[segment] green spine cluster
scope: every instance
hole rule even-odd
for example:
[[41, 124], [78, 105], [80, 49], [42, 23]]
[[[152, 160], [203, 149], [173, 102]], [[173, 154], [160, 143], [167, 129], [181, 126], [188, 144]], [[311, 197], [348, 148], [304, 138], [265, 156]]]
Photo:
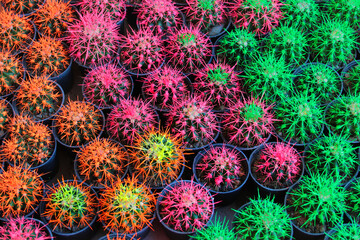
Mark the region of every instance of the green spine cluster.
[[349, 23], [353, 29], [358, 30], [360, 27], [360, 1], [356, 0], [330, 0], [325, 3], [325, 8], [327, 13], [330, 14], [331, 18], [336, 18]]
[[349, 194], [347, 196], [346, 203], [348, 207], [348, 211], [347, 212], [351, 217], [351, 218], [357, 222], [359, 222], [360, 218], [360, 178], [356, 178], [351, 182], [349, 187], [348, 190]]
[[344, 74], [343, 78], [345, 86], [344, 86], [346, 90], [347, 91], [351, 93], [358, 94], [360, 93], [360, 67], [359, 62], [355, 60], [356, 61], [356, 65], [355, 65]]
[[228, 228], [229, 222], [228, 220], [224, 219], [221, 221], [219, 216], [215, 215], [213, 220], [211, 222], [208, 227], [197, 230], [196, 234], [193, 236], [188, 236], [192, 238], [190, 239], [203, 240], [222, 240], [220, 239], [227, 240], [237, 240], [236, 235], [233, 228], [229, 230]]
[[334, 228], [334, 233], [330, 234], [325, 233], [328, 237], [329, 235], [329, 240], [359, 240], [360, 238], [360, 226], [354, 222], [353, 223], [347, 224], [341, 224]]

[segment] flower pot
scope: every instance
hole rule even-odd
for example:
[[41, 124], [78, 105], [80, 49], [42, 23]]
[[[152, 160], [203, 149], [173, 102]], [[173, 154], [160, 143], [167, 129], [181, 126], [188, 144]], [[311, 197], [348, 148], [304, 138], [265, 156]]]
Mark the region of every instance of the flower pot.
[[50, 79], [54, 81], [60, 85], [63, 88], [64, 92], [68, 93], [69, 92], [71, 88], [73, 83], [72, 70], [73, 59], [71, 57], [70, 63], [66, 70], [57, 76], [54, 77], [50, 77]]
[[348, 93], [349, 92], [349, 88], [348, 84], [346, 80], [347, 78], [346, 76], [347, 74], [351, 69], [359, 64], [360, 63], [355, 60], [350, 63], [345, 67], [344, 68], [341, 72], [341, 76], [343, 80], [344, 90], [344, 92]]
[[[122, 237], [123, 236], [119, 236], [116, 234], [109, 234], [109, 239], [106, 235], [98, 239], [101, 240], [106, 240], [111, 239], [109, 240], [114, 240], [118, 237]], [[134, 238], [128, 237], [126, 235], [125, 240], [139, 240], [139, 238], [136, 238], [132, 237]]]
[[[212, 144], [212, 147], [220, 147], [224, 146], [230, 150], [237, 150], [238, 154], [246, 161], [242, 161], [243, 165], [247, 172], [242, 182], [237, 188], [224, 192], [216, 191], [210, 188], [209, 189], [210, 193], [214, 196], [215, 203], [220, 203], [216, 205], [227, 205], [231, 203], [238, 198], [242, 191], [245, 187], [247, 183], [249, 178], [249, 174], [250, 170], [247, 157], [246, 156], [240, 149], [232, 145], [223, 143], [215, 143], [217, 144]], [[206, 152], [210, 150], [210, 146], [208, 147], [207, 147], [203, 150], [197, 153], [197, 154], [194, 159], [192, 169], [194, 177], [196, 181], [197, 182], [206, 186], [205, 182], [201, 179], [199, 179], [199, 177], [197, 173], [196, 168], [199, 162], [203, 157], [206, 153]]]

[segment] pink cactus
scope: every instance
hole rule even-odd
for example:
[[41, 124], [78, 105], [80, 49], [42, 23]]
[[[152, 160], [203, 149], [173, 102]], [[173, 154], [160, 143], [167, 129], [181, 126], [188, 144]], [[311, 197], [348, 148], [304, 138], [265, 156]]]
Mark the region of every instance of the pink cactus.
[[299, 178], [301, 174], [301, 166], [302, 162], [299, 154], [289, 143], [287, 144], [279, 142], [275, 144], [265, 144], [264, 149], [260, 150], [260, 153], [257, 159], [254, 160], [253, 164], [253, 168], [254, 173], [257, 177], [257, 181], [259, 181], [262, 185], [267, 186], [273, 188], [285, 188], [290, 186], [296, 182]]
[[162, 199], [159, 204], [160, 216], [163, 218], [160, 220], [171, 228], [178, 231], [185, 232], [193, 232], [204, 227], [210, 219], [214, 210], [214, 204], [213, 199], [208, 190], [201, 185], [192, 181], [180, 181], [175, 183], [175, 185], [170, 185], [170, 190], [164, 194]]
[[100, 107], [108, 107], [117, 103], [122, 99], [130, 96], [132, 85], [132, 83], [125, 71], [114, 64], [111, 63], [106, 65], [102, 65], [90, 71], [84, 79], [83, 87], [86, 98], [96, 105]]
[[137, 31], [132, 31], [132, 33], [121, 37], [121, 44], [120, 61], [124, 66], [127, 70], [141, 74], [148, 73], [155, 70], [161, 66], [165, 59], [163, 42], [160, 36], [153, 34], [149, 28], [144, 28]]
[[20, 217], [18, 218], [10, 218], [4, 225], [0, 227], [0, 239], [3, 240], [46, 240], [53, 239], [47, 232], [45, 226], [34, 220], [29, 218]]
[[197, 148], [202, 147], [208, 144], [213, 141], [219, 131], [218, 124], [215, 113], [212, 112], [212, 107], [208, 101], [203, 99], [199, 96], [193, 96], [193, 97], [180, 101], [174, 104], [166, 115], [168, 119], [166, 123], [167, 127], [170, 128], [171, 133], [175, 134], [183, 139], [184, 146], [188, 148]]
[[279, 20], [283, 18], [283, 14], [280, 9], [283, 4], [278, 0], [235, 0], [229, 7], [230, 11], [229, 15], [232, 17], [233, 22], [236, 27], [246, 28], [255, 33], [259, 36], [272, 32], [273, 29], [278, 26]]
[[272, 111], [272, 105], [266, 105], [264, 100], [252, 96], [248, 99], [244, 98], [230, 107], [229, 112], [225, 112], [223, 115], [223, 134], [225, 138], [230, 143], [240, 147], [249, 148], [259, 145], [265, 142], [270, 134], [273, 133], [273, 124], [276, 120]]
[[99, 10], [104, 13], [108, 14], [111, 18], [113, 20], [118, 22], [124, 20], [124, 19], [126, 15], [126, 9], [125, 7], [126, 5], [124, 0], [105, 0], [107, 1], [99, 0], [81, 0], [74, 4], [75, 5], [79, 6], [81, 10], [81, 12], [91, 12], [95, 10]]
[[238, 150], [229, 148], [225, 144], [221, 146], [210, 146], [210, 149], [206, 151], [202, 157], [199, 161], [196, 167], [196, 171], [199, 179], [205, 183], [209, 187], [214, 191], [223, 192], [229, 191], [237, 188], [244, 182], [246, 175], [248, 171], [244, 166], [244, 160], [246, 163], [246, 160]]
[[213, 104], [215, 110], [224, 110], [230, 107], [235, 102], [240, 99], [242, 93], [242, 89], [238, 75], [234, 70], [235, 65], [232, 67], [226, 64], [217, 63], [210, 64], [196, 73], [195, 74], [195, 81], [193, 85], [194, 87], [195, 93], [199, 94], [201, 97], [206, 98]]
[[107, 121], [107, 130], [111, 138], [115, 139], [126, 145], [132, 145], [136, 138], [143, 133], [147, 130], [149, 130], [153, 127], [158, 127], [158, 121], [155, 110], [151, 108], [149, 104], [141, 100], [131, 99], [122, 99], [114, 108], [109, 115]]
[[179, 69], [186, 73], [194, 72], [199, 69], [204, 67], [210, 59], [212, 54], [212, 45], [209, 39], [205, 35], [201, 33], [198, 27], [189, 26], [191, 28], [183, 28], [179, 30], [174, 30], [171, 32], [167, 41], [166, 54], [170, 65]]
[[168, 66], [164, 66], [161, 70], [157, 70], [152, 73], [145, 78], [143, 85], [143, 90], [146, 100], [150, 102], [154, 106], [160, 109], [164, 110], [168, 110], [175, 102], [183, 100], [190, 96], [190, 91], [187, 87], [186, 82], [186, 77], [180, 71], [175, 69]]
[[90, 67], [94, 67], [109, 62], [117, 52], [120, 38], [117, 27], [116, 21], [110, 20], [109, 15], [102, 12], [92, 11], [94, 12], [84, 12], [83, 14], [79, 14], [79, 20], [75, 20], [68, 26], [67, 35], [64, 39], [68, 41], [70, 54], [73, 58], [81, 64]]

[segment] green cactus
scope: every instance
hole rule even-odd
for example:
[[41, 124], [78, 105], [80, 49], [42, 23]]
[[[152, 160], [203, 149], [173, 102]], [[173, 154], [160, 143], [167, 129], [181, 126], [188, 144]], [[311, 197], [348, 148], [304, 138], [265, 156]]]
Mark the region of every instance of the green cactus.
[[356, 178], [351, 182], [349, 188], [348, 186], [348, 191], [349, 193], [346, 199], [346, 203], [349, 208], [347, 212], [351, 217], [353, 220], [359, 223], [360, 219], [360, 178]]
[[360, 226], [354, 222], [353, 223], [347, 224], [343, 224], [343, 223], [339, 225], [333, 229], [335, 231], [331, 234], [329, 234], [325, 233], [329, 240], [359, 240], [360, 238]]
[[356, 0], [329, 0], [324, 4], [326, 11], [331, 17], [332, 18], [336, 18], [349, 23], [353, 29], [358, 30], [360, 27], [360, 1]]
[[357, 65], [352, 66], [343, 76], [344, 86], [346, 91], [348, 92], [357, 94], [360, 93], [360, 67], [359, 62], [355, 60], [356, 64]]

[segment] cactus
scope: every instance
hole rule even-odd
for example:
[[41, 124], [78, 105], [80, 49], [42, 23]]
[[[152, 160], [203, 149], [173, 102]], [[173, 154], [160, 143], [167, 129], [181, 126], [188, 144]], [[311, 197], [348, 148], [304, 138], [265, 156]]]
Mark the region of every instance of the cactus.
[[164, 223], [170, 228], [180, 232], [188, 232], [186, 233], [194, 232], [205, 227], [212, 217], [214, 210], [214, 205], [213, 198], [208, 190], [203, 186], [193, 181], [184, 181], [182, 180], [170, 185], [166, 189], [167, 191], [160, 194], [159, 207], [160, 221]]
[[167, 132], [169, 130], [163, 131], [152, 128], [136, 138], [131, 153], [132, 160], [131, 165], [133, 166], [132, 170], [139, 180], [140, 181], [151, 187], [163, 187], [174, 181], [178, 178], [185, 163], [185, 159], [183, 154], [183, 150], [181, 144], [181, 139], [176, 138]]
[[209, 99], [209, 100], [213, 106], [214, 110], [218, 110], [223, 111], [227, 109], [235, 102], [241, 98], [242, 89], [238, 75], [234, 70], [235, 66], [231, 66], [217, 62], [216, 62], [208, 65], [204, 68], [195, 73], [195, 80], [193, 84], [195, 93], [199, 95], [203, 98]]
[[49, 240], [54, 238], [49, 235], [45, 226], [45, 225], [31, 218], [17, 217], [19, 218], [10, 218], [5, 224], [5, 225], [0, 227], [0, 235], [2, 240], [15, 240], [13, 239], [20, 240]]
[[179, 30], [175, 30], [171, 32], [167, 41], [166, 40], [167, 46], [165, 49], [169, 65], [182, 70], [185, 74], [186, 73], [194, 72], [201, 68], [205, 67], [209, 60], [212, 54], [211, 48], [212, 46], [210, 40], [204, 35], [200, 31], [198, 27], [194, 27], [191, 25], [189, 29], [184, 27]]
[[15, 166], [8, 166], [6, 171], [3, 171], [0, 175], [0, 182], [3, 184], [0, 184], [0, 210], [3, 218], [16, 217], [23, 216], [28, 214], [34, 210], [40, 202], [43, 196], [44, 184], [40, 177], [35, 170], [31, 170], [27, 167], [21, 165]]
[[359, 62], [355, 60], [356, 61], [356, 65], [352, 67], [344, 74], [343, 78], [344, 82], [343, 82], [346, 88], [346, 91], [355, 94], [359, 94], [360, 92], [360, 67]]
[[187, 4], [183, 9], [188, 19], [189, 23], [194, 25], [198, 27], [204, 33], [210, 35], [214, 35], [212, 29], [220, 25], [224, 25], [228, 21], [227, 16], [226, 8], [224, 0], [186, 0]]
[[108, 63], [110, 64], [100, 66], [96, 68], [91, 70], [84, 78], [83, 91], [84, 96], [91, 102], [101, 108], [104, 107], [109, 107], [115, 105], [119, 102], [124, 98], [129, 98], [130, 94], [132, 90], [132, 82], [129, 78], [129, 75], [126, 74], [124, 70], [118, 67], [112, 63]]
[[218, 127], [218, 123], [215, 114], [211, 111], [212, 107], [208, 101], [203, 99], [198, 96], [193, 96], [193, 97], [180, 101], [171, 106], [169, 113], [166, 113], [167, 120], [166, 125], [170, 129], [171, 133], [181, 137], [183, 139], [183, 143], [186, 148], [197, 148], [202, 147], [208, 144], [213, 141], [219, 131]]
[[81, 0], [74, 4], [80, 8], [81, 12], [88, 12], [99, 11], [106, 15], [110, 16], [111, 20], [116, 21], [114, 22], [119, 22], [125, 19], [126, 14], [125, 1], [123, 0], [109, 0], [105, 1], [93, 0]]
[[342, 96], [329, 105], [325, 116], [326, 122], [331, 132], [335, 133], [335, 134], [339, 135], [343, 134], [349, 136], [350, 141], [360, 141], [360, 94], [350, 94], [346, 96]]
[[145, 185], [139, 184], [137, 178], [131, 177], [133, 178], [127, 178], [122, 181], [119, 179], [110, 186], [105, 188], [99, 200], [100, 209], [98, 214], [100, 219], [104, 224], [105, 228], [111, 231], [120, 233], [129, 234], [135, 233], [147, 226], [151, 226], [151, 221], [154, 215], [156, 198]]
[[316, 2], [316, 0], [286, 0], [286, 4], [283, 4], [281, 7], [284, 17], [280, 22], [288, 24], [291, 26], [296, 27], [305, 33], [310, 32], [318, 23], [320, 19], [321, 13], [319, 6]]
[[304, 144], [313, 140], [322, 132], [323, 124], [325, 123], [324, 118], [324, 107], [320, 106], [319, 99], [313, 96], [308, 94], [306, 91], [302, 93], [297, 93], [290, 97], [282, 99], [275, 107], [275, 117], [281, 121], [275, 123], [275, 128], [280, 136], [284, 139], [294, 141], [299, 144]]
[[274, 129], [273, 124], [278, 120], [274, 118], [273, 105], [267, 105], [263, 99], [251, 96], [237, 102], [232, 106], [230, 107], [229, 111], [224, 113], [223, 116], [222, 126], [223, 126], [222, 132], [225, 139], [230, 143], [240, 147], [250, 148], [265, 143], [269, 135], [273, 133]]
[[294, 224], [299, 227], [303, 228], [305, 231], [313, 233], [323, 233], [343, 221], [343, 214], [348, 208], [345, 204], [345, 200], [348, 194], [341, 185], [341, 180], [330, 178], [325, 174], [312, 174], [309, 176], [304, 176], [297, 186], [288, 192], [287, 202], [288, 210], [287, 210], [291, 217], [294, 217]]
[[264, 35], [270, 32], [279, 25], [279, 21], [283, 18], [283, 14], [280, 9], [283, 4], [277, 0], [237, 0], [232, 3], [231, 2], [229, 7], [230, 11], [229, 15], [232, 17], [234, 25], [237, 27], [241, 27], [253, 32], [258, 36]]
[[318, 139], [311, 143], [305, 153], [307, 169], [313, 173], [323, 173], [330, 177], [339, 178], [343, 180], [343, 183], [345, 183], [351, 178], [355, 175], [358, 165], [358, 157], [355, 151], [357, 148], [352, 146], [348, 140], [348, 136], [344, 135], [338, 136], [334, 134], [330, 134], [329, 136], [324, 136]]
[[218, 240], [222, 239], [231, 240], [237, 240], [234, 228], [228, 229], [229, 221], [224, 218], [221, 222], [220, 217], [216, 216], [215, 214], [214, 220], [211, 220], [211, 224], [206, 228], [200, 229], [194, 234], [196, 235], [191, 236], [190, 235], [191, 239], [200, 240], [212, 240], [216, 239]]
[[44, 0], [0, 0], [0, 3], [2, 3], [4, 7], [17, 13], [18, 14], [24, 15], [25, 14], [30, 14], [37, 10], [38, 8], [42, 7]]
[[301, 73], [296, 77], [295, 82], [295, 87], [298, 91], [303, 92], [307, 91], [309, 94], [319, 98], [319, 101], [323, 104], [329, 103], [329, 102], [338, 97], [341, 92], [341, 79], [335, 71], [327, 66], [323, 64], [319, 63], [309, 65], [305, 65]]
[[357, 222], [359, 222], [360, 218], [360, 178], [356, 178], [349, 184], [347, 189], [348, 193], [346, 200], [346, 204], [348, 207], [347, 213], [349, 214], [351, 218]]
[[259, 155], [254, 159], [252, 169], [253, 174], [258, 182], [262, 185], [274, 189], [282, 189], [287, 188], [294, 184], [301, 176], [303, 167], [301, 157], [299, 153], [292, 147], [290, 143], [278, 142], [274, 144], [265, 144], [264, 148], [260, 150]]
[[8, 161], [14, 165], [22, 165], [28, 167], [36, 167], [46, 162], [53, 154], [55, 145], [52, 133], [49, 128], [45, 125], [41, 123], [37, 123], [25, 116], [16, 115], [10, 124], [9, 129], [10, 134], [4, 141], [1, 149], [0, 156]]
[[358, 30], [360, 27], [360, 21], [359, 17], [360, 13], [360, 2], [356, 0], [330, 0], [324, 3], [324, 7], [326, 11], [330, 16], [332, 18], [336, 18], [349, 23], [353, 29]]
[[289, 64], [293, 67], [298, 66], [306, 62], [308, 55], [308, 45], [306, 35], [296, 28], [296, 27], [282, 26], [275, 29], [272, 34], [268, 37], [264, 39], [265, 48], [269, 51], [274, 51], [275, 55], [279, 58], [284, 57], [287, 64]]
[[173, 1], [169, 0], [159, 0], [155, 1], [151, 0], [142, 0], [141, 4], [137, 10], [137, 23], [142, 29], [147, 27], [152, 30], [154, 35], [161, 35], [164, 37], [166, 37], [171, 29], [180, 27], [182, 23], [183, 19], [181, 19], [181, 13], [176, 7]]
[[42, 76], [34, 76], [36, 77], [31, 77], [21, 83], [15, 94], [14, 99], [16, 103], [16, 106], [21, 113], [28, 116], [37, 121], [47, 119], [54, 115], [60, 107], [62, 102], [63, 95], [60, 89], [54, 82], [50, 81], [48, 77]]
[[21, 17], [14, 12], [6, 9], [0, 8], [0, 24], [1, 28], [0, 33], [0, 49], [12, 52], [17, 52], [26, 49], [33, 39], [35, 33], [34, 29], [32, 25], [29, 21], [29, 18], [25, 17]]
[[143, 101], [139, 99], [122, 99], [113, 109], [110, 113], [107, 120], [107, 132], [109, 133], [110, 137], [119, 141], [125, 145], [132, 145], [136, 138], [139, 133], [140, 135], [150, 128], [158, 126], [158, 122], [157, 115], [154, 109], [150, 107], [149, 103]]
[[94, 106], [86, 102], [76, 101], [69, 100], [67, 105], [63, 106], [61, 110], [54, 118], [54, 123], [55, 131], [59, 138], [61, 142], [71, 146], [79, 146], [91, 141], [95, 139], [100, 133], [102, 129], [103, 121], [103, 116], [101, 113], [101, 111]]
[[109, 19], [107, 14], [94, 11], [92, 12], [84, 12], [83, 14], [79, 14], [79, 19], [76, 19], [68, 26], [67, 35], [64, 39], [68, 41], [70, 54], [76, 61], [85, 66], [93, 68], [99, 65], [107, 63], [111, 61], [113, 56], [117, 53], [120, 36], [118, 32], [118, 27], [115, 21]]
[[9, 52], [7, 51], [0, 51], [0, 95], [3, 96], [9, 94], [11, 94], [19, 85], [23, 78], [24, 74], [24, 70], [23, 66], [20, 61]]
[[235, 28], [219, 39], [218, 48], [216, 51], [218, 61], [224, 61], [228, 64], [235, 67], [235, 71], [242, 71], [246, 65], [254, 56], [259, 50], [259, 41], [255, 38], [255, 34], [251, 33], [244, 29], [239, 28]]
[[14, 114], [10, 104], [4, 99], [0, 99], [0, 136], [4, 136], [8, 129], [8, 126]]
[[122, 36], [121, 41], [120, 61], [123, 66], [129, 71], [138, 73], [143, 74], [151, 72], [160, 67], [163, 63], [165, 59], [163, 41], [159, 35], [154, 35], [148, 27], [144, 29], [139, 29], [138, 31], [134, 31], [126, 36]]
[[291, 239], [292, 228], [291, 225], [291, 220], [292, 220], [286, 212], [286, 208], [278, 203], [275, 203], [274, 198], [268, 197], [264, 199], [260, 199], [260, 196], [256, 199], [250, 199], [249, 205], [246, 205], [242, 208], [238, 210], [234, 210], [236, 214], [235, 215], [233, 223], [235, 226], [234, 230], [239, 238], [237, 239], [254, 239], [265, 240], [269, 239], [276, 240], [287, 239]]
[[142, 88], [144, 94], [145, 100], [149, 102], [154, 106], [164, 111], [168, 110], [175, 102], [180, 101], [190, 96], [191, 93], [188, 89], [186, 81], [186, 76], [182, 74], [179, 70], [165, 65], [162, 69], [158, 69], [153, 72], [145, 77]]
[[218, 192], [225, 192], [230, 191], [236, 189], [241, 186], [244, 182], [248, 173], [248, 169], [244, 166], [247, 166], [246, 161], [242, 154], [238, 150], [229, 148], [225, 145], [219, 146], [213, 146], [211, 145], [209, 150], [207, 150], [202, 156], [196, 166], [196, 173], [198, 177], [201, 182], [206, 183], [205, 185], [212, 190]]
[[84, 228], [89, 225], [96, 215], [97, 207], [96, 196], [92, 192], [90, 187], [81, 183], [76, 180], [69, 180], [65, 181], [62, 177], [62, 181], [58, 180], [58, 183], [49, 188], [46, 196], [44, 200], [45, 201], [44, 208], [42, 215], [49, 224], [49, 227], [58, 232], [76, 232]]
[[43, 35], [48, 36], [54, 38], [59, 38], [63, 37], [68, 28], [69, 23], [73, 22], [75, 18], [75, 12], [71, 6], [69, 1], [66, 3], [60, 0], [46, 0], [44, 5], [34, 14], [34, 22], [37, 28]]
[[245, 78], [245, 88], [247, 88], [250, 93], [257, 97], [263, 96], [265, 100], [277, 101], [283, 97], [291, 92], [293, 88], [293, 74], [290, 72], [292, 71], [289, 64], [287, 64], [284, 57], [279, 58], [275, 56], [275, 53], [269, 52], [255, 57], [249, 62], [244, 70], [244, 74], [245, 75], [241, 76]]
[[332, 230], [336, 231], [334, 233], [330, 234], [325, 233], [329, 240], [345, 240], [343, 239], [350, 240], [358, 240], [360, 237], [360, 230], [359, 225], [354, 222], [353, 222], [349, 224], [345, 224], [343, 223], [332, 229]]
[[355, 59], [356, 44], [358, 44], [356, 41], [357, 38], [356, 31], [352, 29], [348, 22], [346, 22], [336, 19], [331, 19], [328, 17], [324, 17], [323, 22], [317, 26], [317, 28], [313, 30], [308, 39], [312, 50], [313, 54], [314, 61], [325, 63], [333, 67], [337, 70], [344, 67], [347, 63]]
[[109, 139], [104, 138], [100, 139], [98, 138], [81, 148], [81, 149], [77, 154], [77, 169], [79, 173], [84, 179], [88, 183], [96, 187], [100, 187], [108, 185], [115, 180], [116, 180], [117, 176], [123, 176], [126, 171], [126, 167], [128, 163], [128, 155], [124, 148], [119, 144]]

